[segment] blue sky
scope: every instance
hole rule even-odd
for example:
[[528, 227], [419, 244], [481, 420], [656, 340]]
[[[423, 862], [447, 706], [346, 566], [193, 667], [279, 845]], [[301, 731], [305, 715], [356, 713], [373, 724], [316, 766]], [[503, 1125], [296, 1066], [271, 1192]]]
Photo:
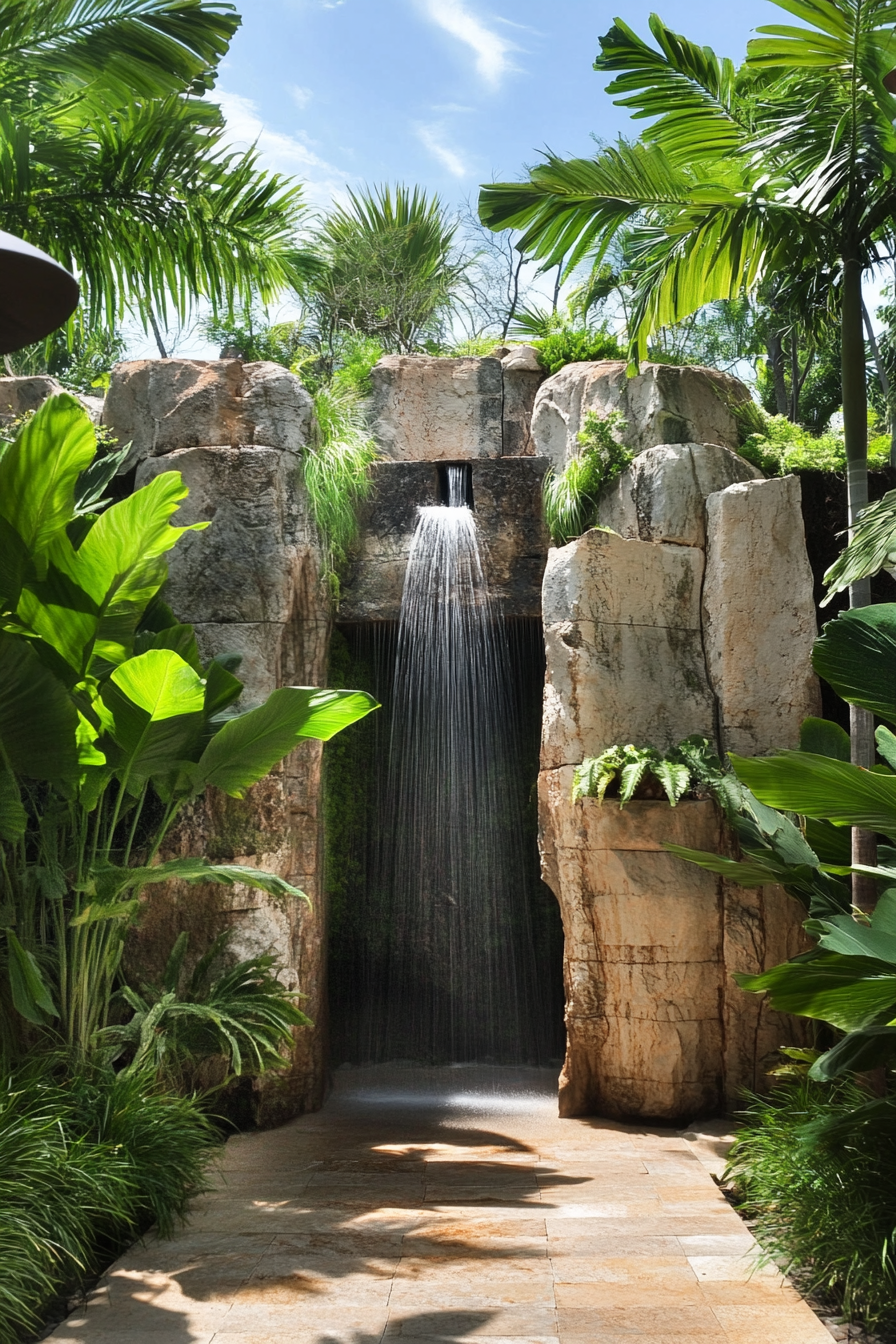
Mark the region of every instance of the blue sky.
[[[243, 149], [256, 142], [264, 165], [305, 181], [308, 202], [318, 210], [362, 183], [406, 182], [437, 191], [451, 208], [476, 199], [480, 182], [518, 178], [546, 146], [564, 155], [587, 154], [594, 150], [593, 134], [607, 140], [639, 128], [604, 92], [605, 80], [592, 70], [600, 39], [620, 12], [629, 25], [647, 37], [651, 4], [598, 0], [338, 0], [236, 0], [244, 16], [212, 95], [224, 108], [233, 144]], [[678, 31], [739, 61], [756, 26], [787, 16], [767, 0], [738, 5], [700, 0], [656, 0], [662, 19]], [[171, 339], [181, 355], [206, 356], [215, 354], [195, 327]], [[133, 356], [156, 353], [142, 333], [133, 332], [129, 345]], [[288, 302], [273, 318], [295, 316]]]
[[[614, 107], [592, 67], [600, 36], [619, 12], [634, 29], [645, 34], [652, 5], [608, 0], [400, 0], [243, 0], [243, 23], [223, 67], [216, 96], [223, 102], [235, 141], [243, 145], [257, 138], [266, 163], [307, 181], [310, 200], [321, 206], [347, 185], [402, 180], [437, 190], [452, 204], [473, 196], [482, 180], [516, 178], [545, 145], [563, 154], [587, 154], [593, 147], [590, 132], [610, 139], [631, 125], [625, 110]], [[749, 5], [657, 0], [663, 21], [686, 35], [739, 59], [752, 30], [771, 16], [787, 17], [767, 0], [753, 0]]]

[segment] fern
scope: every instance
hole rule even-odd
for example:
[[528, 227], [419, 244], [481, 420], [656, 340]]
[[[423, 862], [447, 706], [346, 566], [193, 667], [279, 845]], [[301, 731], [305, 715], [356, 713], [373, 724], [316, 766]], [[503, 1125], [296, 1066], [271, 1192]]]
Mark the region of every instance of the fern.
[[593, 796], [601, 804], [609, 790], [617, 785], [620, 807], [631, 800], [649, 775], [661, 786], [671, 806], [675, 806], [686, 794], [700, 790], [715, 795], [725, 775], [725, 771], [709, 739], [693, 734], [664, 755], [652, 747], [612, 746], [596, 757], [585, 759], [574, 771], [572, 795], [573, 801]]

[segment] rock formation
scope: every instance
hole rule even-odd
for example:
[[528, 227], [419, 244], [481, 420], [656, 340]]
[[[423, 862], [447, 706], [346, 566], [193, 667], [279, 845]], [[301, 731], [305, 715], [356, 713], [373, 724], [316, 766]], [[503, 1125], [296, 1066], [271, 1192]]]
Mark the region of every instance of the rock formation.
[[[560, 902], [564, 925], [568, 1047], [560, 1088], [561, 1113], [682, 1120], [726, 1106], [742, 1087], [763, 1085], [762, 1061], [774, 1047], [804, 1038], [805, 1026], [769, 1012], [763, 1001], [738, 990], [730, 972], [765, 969], [801, 949], [803, 910], [777, 887], [748, 892], [666, 854], [662, 841], [724, 853], [732, 843], [712, 802], [636, 802], [626, 806], [571, 798], [573, 766], [617, 743], [666, 749], [695, 732], [724, 749], [756, 753], [797, 744], [801, 719], [819, 711], [819, 692], [809, 659], [816, 626], [797, 479], [765, 480], [725, 442], [647, 443], [601, 501], [600, 520], [615, 532], [594, 530], [549, 554], [542, 593], [547, 659], [539, 796], [543, 875]], [[533, 425], [538, 450], [560, 463], [588, 406], [606, 409], [620, 392], [616, 366], [571, 365], [540, 387]], [[692, 368], [671, 382], [681, 420], [734, 433], [714, 375]], [[650, 401], [653, 417], [629, 422], [636, 442], [664, 424], [660, 394], [670, 390], [665, 368], [647, 372], [647, 388], [624, 390], [628, 409]]]

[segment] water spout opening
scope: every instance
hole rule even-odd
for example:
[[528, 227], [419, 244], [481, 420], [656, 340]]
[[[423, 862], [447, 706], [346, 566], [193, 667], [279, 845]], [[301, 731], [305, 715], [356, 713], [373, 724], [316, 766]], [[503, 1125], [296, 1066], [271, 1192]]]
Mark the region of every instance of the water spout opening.
[[474, 505], [472, 478], [472, 467], [470, 463], [441, 463], [439, 467], [439, 499], [442, 506], [453, 508], [465, 507], [472, 510]]

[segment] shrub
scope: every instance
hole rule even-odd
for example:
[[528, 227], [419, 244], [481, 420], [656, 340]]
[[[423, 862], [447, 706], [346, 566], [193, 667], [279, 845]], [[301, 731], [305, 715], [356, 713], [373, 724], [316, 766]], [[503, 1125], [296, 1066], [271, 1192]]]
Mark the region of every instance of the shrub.
[[[833, 472], [845, 472], [846, 462], [843, 436], [828, 432], [816, 437], [808, 430], [782, 416], [768, 416], [763, 433], [752, 433], [747, 436], [740, 449], [741, 455], [758, 467], [768, 475], [784, 475], [794, 471], [815, 470]], [[871, 439], [868, 448], [869, 465], [872, 469], [886, 467], [889, 462], [890, 440], [886, 434]]]
[[849, 1315], [860, 1315], [870, 1327], [896, 1323], [896, 1127], [868, 1126], [845, 1137], [818, 1138], [811, 1130], [852, 1114], [869, 1099], [866, 1091], [850, 1080], [826, 1087], [802, 1078], [778, 1085], [769, 1098], [752, 1096], [730, 1158], [728, 1174], [741, 1198], [741, 1212], [754, 1221], [753, 1230], [764, 1249], [787, 1269], [798, 1269], [806, 1288], [836, 1303]]
[[626, 353], [615, 336], [604, 330], [574, 329], [565, 327], [532, 342], [538, 351], [539, 362], [551, 374], [555, 373], [571, 362], [626, 359]]
[[42, 1314], [58, 1294], [73, 1290], [99, 1270], [123, 1246], [155, 1223], [164, 1236], [182, 1216], [190, 1198], [205, 1188], [204, 1171], [219, 1136], [194, 1099], [177, 1096], [158, 1086], [148, 1074], [117, 1075], [109, 1068], [46, 1056], [0, 1080], [0, 1344], [12, 1344], [39, 1323]]
[[601, 490], [625, 469], [635, 454], [615, 437], [624, 431], [626, 423], [619, 412], [612, 412], [603, 420], [595, 411], [586, 412], [584, 426], [578, 435], [579, 453], [568, 462], [563, 472], [558, 475], [551, 470], [545, 475], [543, 487], [543, 507], [545, 520], [555, 545], [565, 545], [596, 524], [598, 503]]

